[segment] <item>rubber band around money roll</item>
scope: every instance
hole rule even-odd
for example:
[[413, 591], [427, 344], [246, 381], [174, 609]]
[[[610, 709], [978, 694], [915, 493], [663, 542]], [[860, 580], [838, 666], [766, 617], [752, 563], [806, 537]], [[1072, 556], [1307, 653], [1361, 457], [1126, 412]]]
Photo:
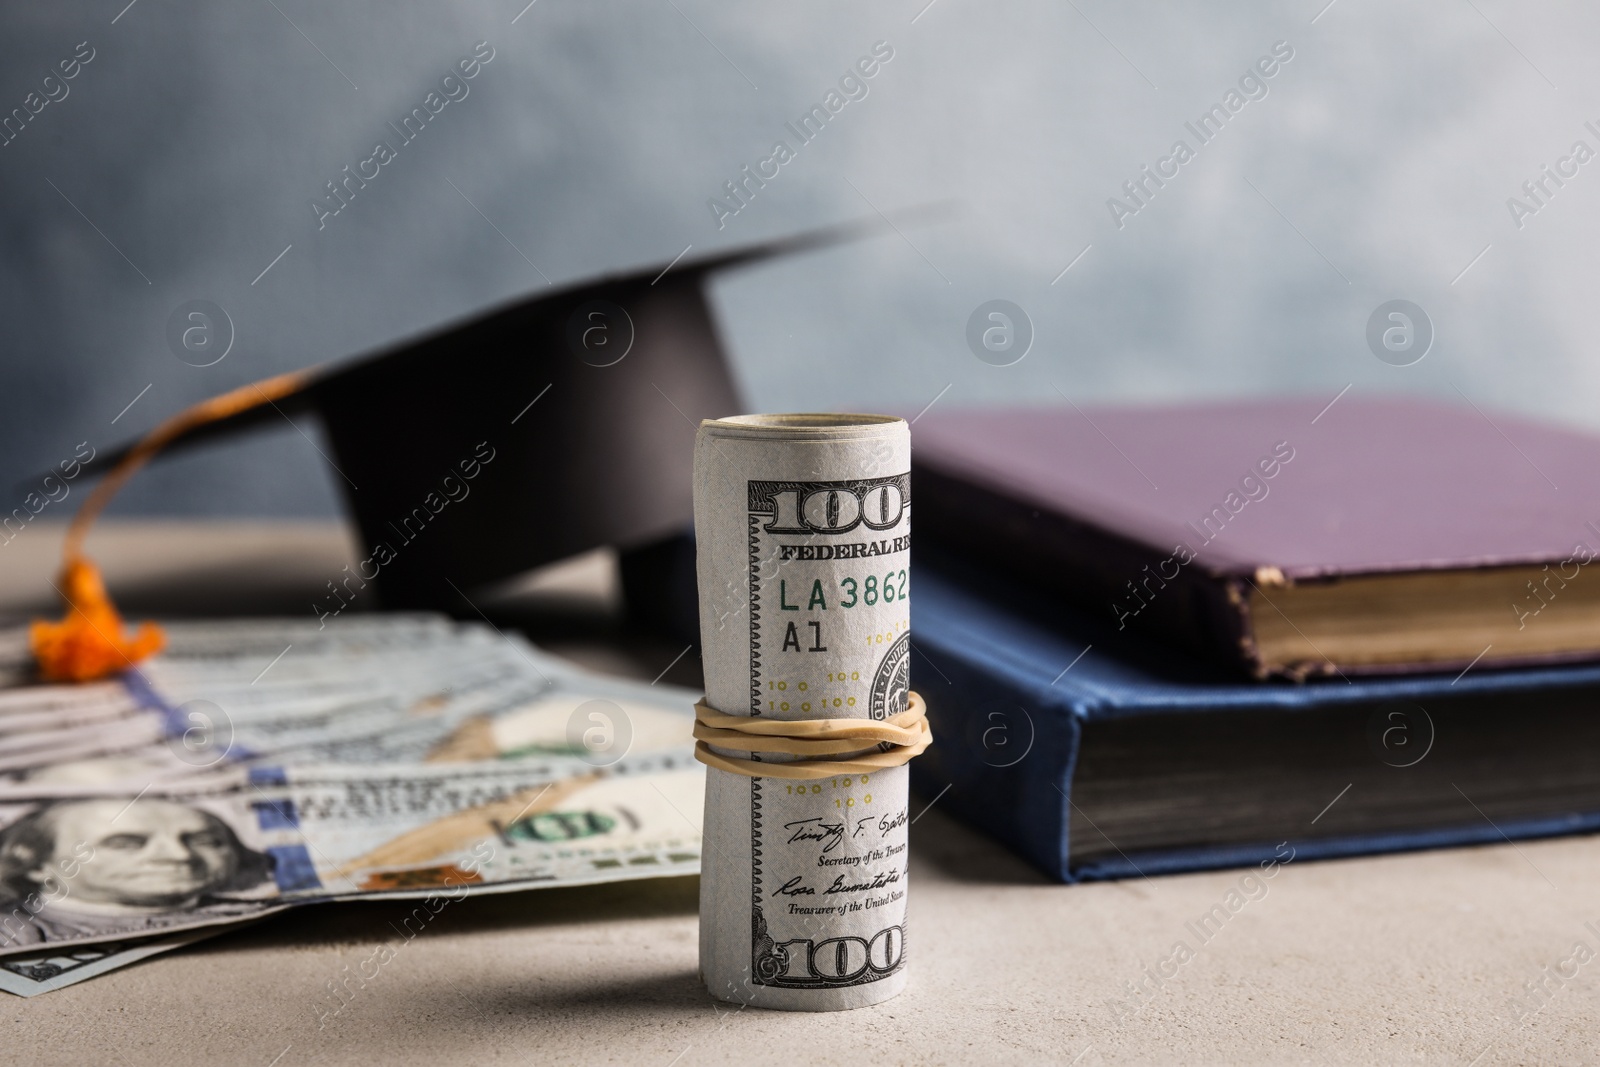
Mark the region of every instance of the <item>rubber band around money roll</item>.
[[[695, 758], [706, 765], [743, 776], [794, 779], [820, 779], [842, 774], [867, 774], [903, 765], [928, 747], [933, 741], [922, 698], [913, 691], [908, 697], [907, 710], [885, 720], [849, 719], [782, 720], [750, 716], [735, 716], [719, 713], [702, 701], [696, 703]], [[813, 757], [777, 763], [722, 755], [711, 748], [710, 743], [751, 752]], [[883, 745], [893, 746], [886, 750], [856, 755], [844, 755]]]

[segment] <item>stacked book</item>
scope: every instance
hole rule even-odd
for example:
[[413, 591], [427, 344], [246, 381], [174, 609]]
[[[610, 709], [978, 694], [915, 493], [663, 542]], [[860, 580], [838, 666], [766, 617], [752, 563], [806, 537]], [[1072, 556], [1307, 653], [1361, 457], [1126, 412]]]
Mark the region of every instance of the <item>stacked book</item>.
[[1466, 407], [1341, 395], [1337, 402], [1274, 400], [1137, 410], [1041, 409], [930, 414], [916, 426], [914, 466], [917, 542], [914, 677], [940, 742], [912, 766], [921, 790], [1009, 845], [1053, 876], [1070, 881], [1589, 832], [1600, 824], [1600, 567], [1600, 439]]

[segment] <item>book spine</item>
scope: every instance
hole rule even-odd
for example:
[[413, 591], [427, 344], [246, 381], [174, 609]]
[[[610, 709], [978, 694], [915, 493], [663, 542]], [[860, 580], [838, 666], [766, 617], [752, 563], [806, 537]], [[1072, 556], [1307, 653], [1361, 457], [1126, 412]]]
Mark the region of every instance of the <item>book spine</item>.
[[918, 639], [913, 678], [924, 699], [936, 743], [910, 764], [912, 788], [926, 801], [938, 799], [939, 809], [1001, 842], [1050, 877], [1068, 883], [1076, 881], [1071, 862], [1072, 797], [1087, 710], [1061, 689], [1040, 691], [1010, 684], [969, 651], [933, 636]]
[[1248, 608], [1248, 586], [1244, 577], [1207, 571], [1198, 560], [1179, 564], [1174, 545], [1159, 547], [1007, 497], [926, 466], [914, 465], [913, 469], [919, 541], [952, 550], [970, 562], [1005, 572], [1031, 585], [1043, 585], [1087, 614], [1142, 637], [1169, 641], [1208, 658], [1220, 660], [1258, 679], [1270, 673], [1259, 657]]

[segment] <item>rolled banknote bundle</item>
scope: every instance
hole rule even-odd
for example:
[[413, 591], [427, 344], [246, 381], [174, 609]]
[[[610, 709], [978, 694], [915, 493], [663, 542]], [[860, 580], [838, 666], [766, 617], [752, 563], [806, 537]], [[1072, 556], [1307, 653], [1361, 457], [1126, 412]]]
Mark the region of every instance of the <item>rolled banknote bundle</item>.
[[700, 913], [700, 973], [712, 994], [728, 1002], [789, 1010], [837, 1010], [879, 1003], [901, 992], [907, 979], [907, 760], [929, 743], [920, 700], [909, 691], [909, 427], [903, 419], [876, 415], [793, 414], [748, 416], [703, 422], [696, 440], [694, 505], [706, 698], [697, 709], [697, 756], [707, 765]]

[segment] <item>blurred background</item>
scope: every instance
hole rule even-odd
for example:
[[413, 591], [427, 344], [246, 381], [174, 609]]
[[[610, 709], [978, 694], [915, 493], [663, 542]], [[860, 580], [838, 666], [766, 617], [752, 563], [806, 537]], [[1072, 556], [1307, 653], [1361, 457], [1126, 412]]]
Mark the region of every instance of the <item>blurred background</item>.
[[[953, 0], [736, 6], [696, 0], [459, 0], [446, 4], [66, 0], [0, 12], [0, 114], [10, 116], [0, 151], [0, 480], [20, 505], [23, 481], [88, 447], [105, 451], [193, 401], [275, 372], [347, 358], [539, 289], [929, 203], [959, 203], [955, 218], [720, 276], [711, 297], [738, 378], [752, 409], [920, 409], [1016, 403], [1101, 404], [1271, 393], [1416, 392], [1577, 425], [1600, 426], [1587, 291], [1595, 275], [1600, 163], [1573, 159], [1576, 141], [1600, 151], [1599, 9], [1571, 2], [1519, 7], [1508, 0], [1326, 0], [1178, 7], [1086, 0], [985, 4]], [[336, 479], [317, 452], [319, 428], [310, 421], [157, 464], [120, 495], [112, 514], [313, 518], [337, 513]], [[893, 55], [737, 215], [719, 217], [707, 203], [780, 141], [874, 46]], [[329, 183], [355, 167], [474, 50], [489, 61], [337, 215], [318, 217]], [[1403, 368], [1375, 357], [1366, 336], [1373, 310], [1397, 298], [1423, 308], [1436, 336], [1424, 359]], [[1032, 325], [1032, 349], [1009, 367], [977, 358], [966, 337], [973, 310], [995, 298], [1019, 305]], [[226, 312], [233, 344], [209, 367], [168, 341], [175, 313], [201, 299]], [[1141, 205], [1123, 190], [1182, 139], [1195, 154]], [[1208, 144], [1186, 129], [1233, 90], [1243, 102]], [[1241, 92], [1240, 81], [1277, 48], [1275, 72]]]

